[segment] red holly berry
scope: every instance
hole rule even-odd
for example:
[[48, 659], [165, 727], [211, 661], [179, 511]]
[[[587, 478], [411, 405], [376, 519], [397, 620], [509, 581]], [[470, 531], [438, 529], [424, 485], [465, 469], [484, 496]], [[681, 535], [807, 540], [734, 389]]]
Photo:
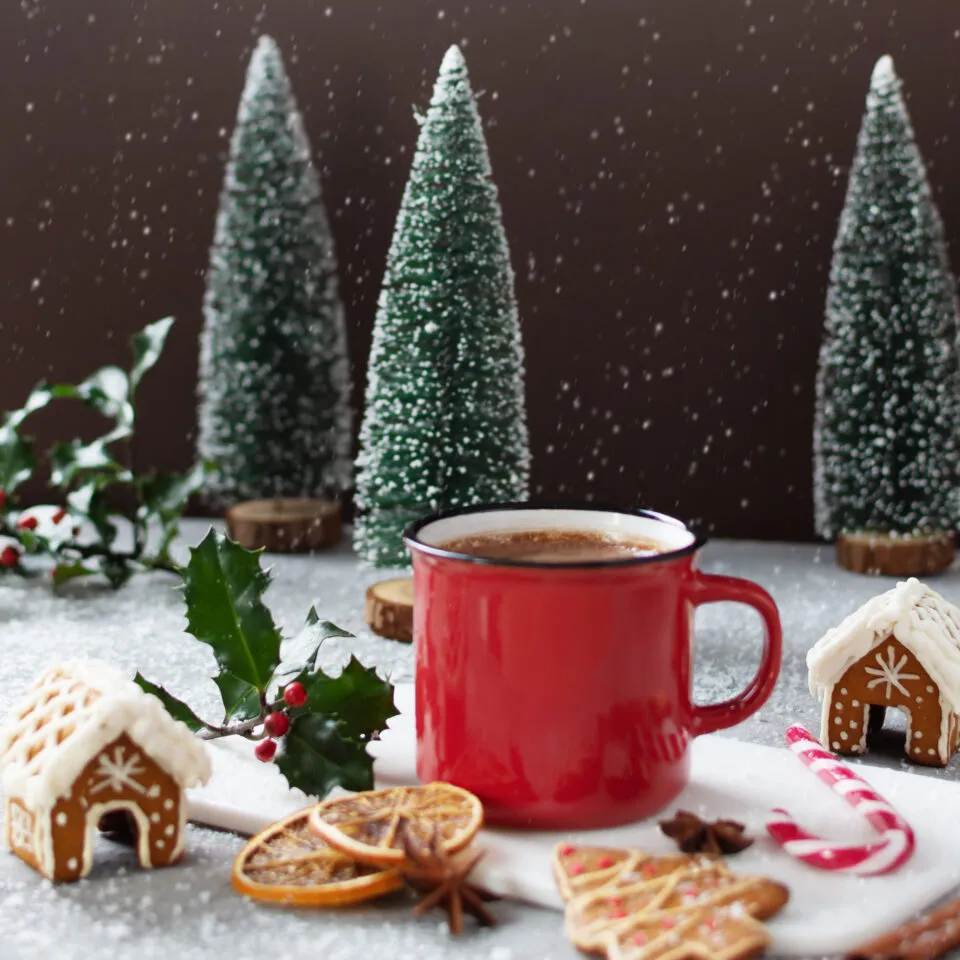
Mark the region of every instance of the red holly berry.
[[0, 566], [7, 568], [15, 567], [19, 562], [20, 554], [15, 547], [8, 545], [0, 553]]
[[20, 519], [17, 524], [18, 528], [25, 530], [34, 530], [38, 525], [38, 521], [36, 517], [32, 516], [27, 516]]
[[2, 509], [6, 506], [7, 500], [7, 495], [4, 490], [0, 489], [0, 509]]
[[283, 698], [287, 705], [294, 708], [303, 706], [307, 700], [307, 695], [306, 690], [302, 683], [295, 681], [287, 685], [284, 689], [283, 694]]
[[66, 511], [61, 508], [56, 511], [52, 516], [52, 522], [59, 525], [66, 516]]
[[257, 758], [263, 762], [270, 762], [273, 758], [277, 749], [276, 741], [270, 739], [266, 739], [259, 742], [255, 749], [255, 754]]
[[275, 711], [267, 716], [264, 725], [267, 734], [272, 737], [281, 737], [287, 732], [290, 726], [290, 722], [288, 717], [283, 711]]

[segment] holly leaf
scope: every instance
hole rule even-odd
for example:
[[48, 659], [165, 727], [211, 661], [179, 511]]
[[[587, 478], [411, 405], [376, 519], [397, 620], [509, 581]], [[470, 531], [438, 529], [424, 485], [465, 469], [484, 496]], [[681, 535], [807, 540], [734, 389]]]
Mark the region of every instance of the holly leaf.
[[222, 672], [212, 679], [219, 689], [224, 704], [225, 718], [239, 721], [249, 719], [258, 715], [261, 708], [260, 695], [257, 688], [227, 672]]
[[155, 522], [160, 526], [161, 539], [154, 555], [160, 559], [168, 559], [170, 546], [179, 532], [179, 522], [189, 497], [201, 488], [212, 465], [208, 462], [200, 462], [186, 474], [153, 474], [139, 481], [141, 502], [137, 512], [137, 520], [145, 525]]
[[321, 620], [316, 611], [315, 607], [311, 607], [306, 618], [304, 630], [309, 630], [319, 635], [318, 643], [331, 637], [339, 637], [350, 638], [354, 635], [338, 626], [330, 621], [325, 620]]
[[305, 626], [295, 641], [297, 647], [307, 645], [312, 641], [315, 647], [305, 661], [282, 663], [278, 666], [270, 685], [271, 689], [282, 689], [286, 684], [302, 678], [303, 673], [313, 673], [321, 645], [327, 639], [332, 637], [351, 638], [355, 636], [330, 621], [321, 620], [314, 607], [311, 607], [306, 618]]
[[119, 589], [132, 577], [136, 569], [132, 563], [124, 557], [114, 556], [104, 556], [99, 559], [100, 570], [114, 589]]
[[51, 581], [54, 587], [58, 587], [65, 583], [75, 579], [95, 575], [98, 571], [97, 566], [79, 559], [78, 561], [58, 563], [51, 573]]
[[32, 391], [23, 407], [7, 413], [4, 423], [4, 429], [16, 431], [28, 416], [46, 407], [55, 395], [55, 391], [42, 381]]
[[0, 428], [0, 488], [9, 495], [22, 483], [28, 479], [36, 467], [36, 460], [31, 443], [20, 437], [14, 428], [6, 425]]
[[93, 472], [113, 474], [117, 480], [130, 480], [130, 473], [106, 450], [106, 442], [113, 442], [107, 438], [101, 438], [86, 445], [78, 440], [55, 444], [49, 452], [51, 467], [51, 484], [63, 488], [69, 487], [80, 475]]
[[343, 736], [340, 722], [333, 718], [307, 713], [293, 718], [289, 730], [283, 739], [283, 749], [276, 759], [276, 763], [290, 785], [311, 796], [323, 798], [337, 785], [354, 792], [373, 788], [373, 758], [367, 754], [364, 743]]
[[142, 504], [138, 511], [142, 519], [157, 518], [162, 522], [170, 518], [180, 516], [189, 497], [201, 488], [206, 475], [210, 468], [210, 464], [203, 462], [196, 465], [186, 474], [153, 474], [144, 478], [140, 482]]
[[95, 529], [105, 547], [110, 547], [117, 535], [117, 528], [112, 522], [108, 503], [103, 488], [107, 481], [104, 477], [100, 476], [67, 495], [67, 500], [70, 510], [89, 521]]
[[138, 671], [133, 680], [146, 692], [158, 698], [171, 716], [175, 719], [184, 723], [191, 731], [196, 732], [206, 728], [206, 724], [197, 717], [190, 707], [172, 695], [161, 686], [148, 681]]
[[98, 370], [75, 388], [71, 388], [84, 403], [104, 416], [115, 420], [119, 423], [132, 428], [133, 420], [133, 410], [128, 400], [131, 389], [130, 381], [126, 372], [115, 366], [108, 366]]
[[327, 715], [342, 720], [341, 732], [345, 737], [366, 741], [376, 736], [385, 728], [387, 720], [398, 713], [394, 703], [394, 690], [392, 684], [380, 678], [375, 669], [365, 667], [352, 655], [349, 662], [337, 677], [327, 676], [323, 671], [305, 672], [297, 678], [305, 687], [307, 694], [306, 710], [311, 713]]
[[154, 366], [161, 356], [167, 336], [174, 322], [174, 317], [167, 317], [148, 325], [133, 337], [131, 342], [134, 362], [129, 376], [129, 385], [131, 399], [143, 376]]
[[[211, 529], [199, 546], [190, 550], [190, 561], [184, 569], [184, 595], [187, 608], [188, 632], [211, 647], [220, 669], [259, 691], [264, 692], [279, 661], [280, 634], [261, 598], [270, 581], [268, 573], [260, 568], [260, 551], [249, 551]], [[225, 709], [234, 709], [237, 703], [224, 701]]]

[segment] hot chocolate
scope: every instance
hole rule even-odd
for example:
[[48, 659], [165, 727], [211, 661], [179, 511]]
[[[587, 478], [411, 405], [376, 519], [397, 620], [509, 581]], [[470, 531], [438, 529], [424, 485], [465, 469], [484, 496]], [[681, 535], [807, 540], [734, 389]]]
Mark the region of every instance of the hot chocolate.
[[522, 531], [485, 532], [456, 538], [439, 544], [442, 549], [488, 559], [550, 564], [573, 564], [616, 561], [659, 554], [670, 550], [665, 545], [646, 538], [619, 536], [601, 531], [581, 530], [532, 530]]

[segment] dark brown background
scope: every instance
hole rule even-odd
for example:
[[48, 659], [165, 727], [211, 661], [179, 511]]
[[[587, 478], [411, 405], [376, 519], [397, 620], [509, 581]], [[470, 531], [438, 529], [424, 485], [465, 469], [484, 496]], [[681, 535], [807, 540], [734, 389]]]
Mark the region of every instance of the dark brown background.
[[[320, 164], [340, 260], [359, 406], [379, 279], [417, 132], [411, 106], [425, 104], [446, 45], [463, 44], [480, 102], [512, 251], [528, 359], [527, 385], [537, 493], [647, 504], [682, 515], [719, 534], [766, 538], [811, 537], [810, 459], [813, 381], [831, 245], [872, 64], [883, 52], [894, 54], [946, 225], [955, 266], [960, 265], [960, 110], [960, 5], [946, 0], [807, 0], [469, 0], [275, 0], [267, 4], [206, 0], [8, 0], [0, 15], [0, 408], [18, 405], [37, 378], [78, 378], [104, 362], [126, 362], [126, 336], [153, 318], [177, 315], [168, 353], [142, 389], [139, 459], [164, 468], [185, 467], [192, 453], [196, 348], [207, 246], [211, 238], [223, 159], [252, 45], [263, 31], [280, 41]], [[75, 412], [39, 423], [41, 436], [76, 428]]]

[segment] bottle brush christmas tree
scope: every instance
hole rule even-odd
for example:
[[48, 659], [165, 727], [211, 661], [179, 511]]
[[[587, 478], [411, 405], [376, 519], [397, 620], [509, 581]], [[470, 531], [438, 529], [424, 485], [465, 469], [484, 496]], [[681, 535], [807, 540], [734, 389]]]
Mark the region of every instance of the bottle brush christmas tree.
[[487, 502], [525, 499], [528, 490], [529, 456], [523, 392], [523, 355], [509, 253], [482, 127], [461, 51], [452, 46], [444, 58], [427, 115], [422, 120], [418, 144], [393, 236], [375, 322], [358, 461], [356, 551], [377, 567], [407, 563], [400, 533], [408, 523], [429, 512]]
[[960, 363], [958, 359], [958, 307], [942, 227], [890, 57], [882, 57], [875, 66], [834, 250], [818, 376], [815, 434], [815, 518], [818, 534], [838, 540], [839, 561], [853, 569], [891, 574], [930, 573], [949, 565], [958, 499], [960, 404]]
[[307, 136], [276, 43], [262, 36], [252, 56], [231, 142], [208, 272], [201, 343], [198, 448], [202, 457], [217, 465], [205, 484], [209, 498], [221, 505], [247, 498], [335, 496], [350, 480], [349, 452], [352, 417], [349, 401], [349, 376], [343, 309], [339, 298], [334, 247]]

